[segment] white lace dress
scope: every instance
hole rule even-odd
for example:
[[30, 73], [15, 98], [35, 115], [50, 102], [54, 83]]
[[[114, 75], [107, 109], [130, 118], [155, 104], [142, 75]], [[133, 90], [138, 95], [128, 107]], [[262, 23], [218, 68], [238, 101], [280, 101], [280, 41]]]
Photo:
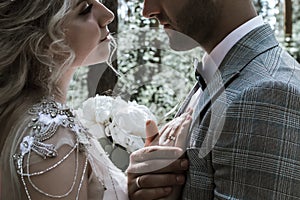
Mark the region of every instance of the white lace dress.
[[[46, 196], [57, 199], [67, 197], [69, 193], [75, 190], [77, 195], [78, 200], [83, 178], [87, 174], [86, 171], [90, 166], [92, 172], [88, 176], [88, 200], [98, 200], [102, 199], [107, 200], [122, 200], [127, 199], [127, 186], [125, 174], [115, 166], [108, 157], [99, 143], [80, 123], [72, 111], [65, 105], [56, 102], [50, 99], [43, 99], [41, 102], [35, 105], [29, 110], [29, 114], [32, 118], [30, 123], [28, 124], [29, 134], [23, 137], [19, 151], [13, 155], [16, 165], [16, 169], [21, 178], [28, 199], [31, 199], [29, 188], [33, 189]], [[42, 176], [53, 170], [66, 160], [74, 151], [77, 155], [80, 152], [84, 152], [85, 158], [84, 166], [78, 166], [78, 160], [75, 161], [75, 165], [74, 180], [67, 193], [61, 194], [51, 194], [37, 186], [30, 180], [34, 176]], [[57, 157], [59, 150], [63, 145], [68, 145], [70, 150], [58, 161], [45, 169], [38, 171], [31, 171], [30, 166], [36, 163], [45, 161]], [[76, 180], [80, 182], [76, 188], [74, 183]], [[63, 133], [65, 134], [58, 134], [58, 132]], [[80, 173], [79, 169], [83, 170]]]

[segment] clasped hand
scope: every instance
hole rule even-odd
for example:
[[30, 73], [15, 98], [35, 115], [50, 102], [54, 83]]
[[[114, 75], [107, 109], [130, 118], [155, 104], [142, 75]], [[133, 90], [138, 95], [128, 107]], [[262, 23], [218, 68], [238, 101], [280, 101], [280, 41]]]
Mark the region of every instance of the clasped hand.
[[186, 140], [192, 119], [191, 116], [193, 110], [188, 110], [187, 112], [169, 122], [159, 131], [154, 121], [148, 121], [146, 127], [147, 139], [146, 137], [145, 147], [132, 153], [130, 157], [130, 164], [127, 170], [128, 180], [128, 188], [129, 198], [133, 200], [144, 199], [142, 200], [155, 199], [170, 199], [174, 200], [179, 198], [182, 186], [185, 182], [185, 172], [188, 168], [188, 160], [186, 159], [184, 154], [186, 146]]

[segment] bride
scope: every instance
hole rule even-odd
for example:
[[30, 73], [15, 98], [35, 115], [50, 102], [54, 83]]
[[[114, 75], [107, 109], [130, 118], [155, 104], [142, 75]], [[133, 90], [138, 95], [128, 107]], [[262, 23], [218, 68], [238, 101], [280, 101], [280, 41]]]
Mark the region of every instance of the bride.
[[1, 185], [0, 189], [1, 199], [5, 200], [36, 199], [90, 199], [128, 199], [125, 175], [113, 165], [95, 138], [80, 123], [72, 111], [65, 103], [69, 83], [75, 71], [79, 67], [107, 61], [110, 55], [110, 48], [113, 40], [110, 36], [107, 26], [114, 19], [114, 15], [102, 4], [96, 0], [35, 0], [31, 1], [15, 0], [1, 0], [0, 5], [0, 124], [1, 129], [0, 140], [0, 150], [1, 154], [0, 171]]
[[83, 1], [77, 0], [36, 0], [32, 1], [14, 0], [7, 0], [0, 3], [0, 30], [1, 40], [0, 66], [1, 142], [1, 193], [2, 199], [24, 199], [26, 195], [28, 199], [49, 199], [53, 198], [68, 199], [127, 199], [126, 179], [122, 172], [117, 170], [107, 157], [98, 143], [77, 120], [73, 112], [65, 104], [68, 85], [77, 67], [104, 61], [109, 57], [110, 37], [107, 26], [114, 18], [114, 14], [96, 0]]

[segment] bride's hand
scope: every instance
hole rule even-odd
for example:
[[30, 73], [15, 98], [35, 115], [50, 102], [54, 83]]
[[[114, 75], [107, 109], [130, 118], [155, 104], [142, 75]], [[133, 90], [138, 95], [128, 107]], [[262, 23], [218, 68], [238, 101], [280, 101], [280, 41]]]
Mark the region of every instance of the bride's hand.
[[147, 121], [146, 128], [146, 133], [147, 137], [145, 142], [145, 146], [152, 146], [156, 145], [163, 146], [173, 146], [181, 148], [183, 150], [185, 150], [186, 146], [186, 142], [189, 130], [189, 129], [192, 119], [191, 114], [192, 116], [192, 110], [190, 109], [184, 113], [180, 116], [175, 118], [171, 121], [166, 124], [159, 132], [158, 128], [155, 122], [151, 120]]
[[191, 122], [192, 109], [180, 116], [174, 119], [168, 123], [159, 131], [154, 121], [148, 121], [146, 127], [146, 132], [147, 136], [145, 144], [145, 148], [139, 150], [130, 155], [130, 164], [127, 170], [128, 176], [128, 190], [130, 199], [161, 199], [168, 200], [166, 199], [174, 200], [179, 198], [181, 191], [182, 185], [185, 181], [185, 177], [184, 174], [188, 167], [188, 161], [183, 157], [186, 146], [186, 140]]

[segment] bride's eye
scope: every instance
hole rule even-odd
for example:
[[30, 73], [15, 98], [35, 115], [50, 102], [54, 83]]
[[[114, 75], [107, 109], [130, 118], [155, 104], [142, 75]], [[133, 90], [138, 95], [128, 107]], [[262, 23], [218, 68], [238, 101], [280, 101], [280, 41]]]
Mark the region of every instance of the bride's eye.
[[91, 12], [93, 5], [94, 4], [86, 4], [85, 8], [78, 14], [81, 15], [85, 15]]

